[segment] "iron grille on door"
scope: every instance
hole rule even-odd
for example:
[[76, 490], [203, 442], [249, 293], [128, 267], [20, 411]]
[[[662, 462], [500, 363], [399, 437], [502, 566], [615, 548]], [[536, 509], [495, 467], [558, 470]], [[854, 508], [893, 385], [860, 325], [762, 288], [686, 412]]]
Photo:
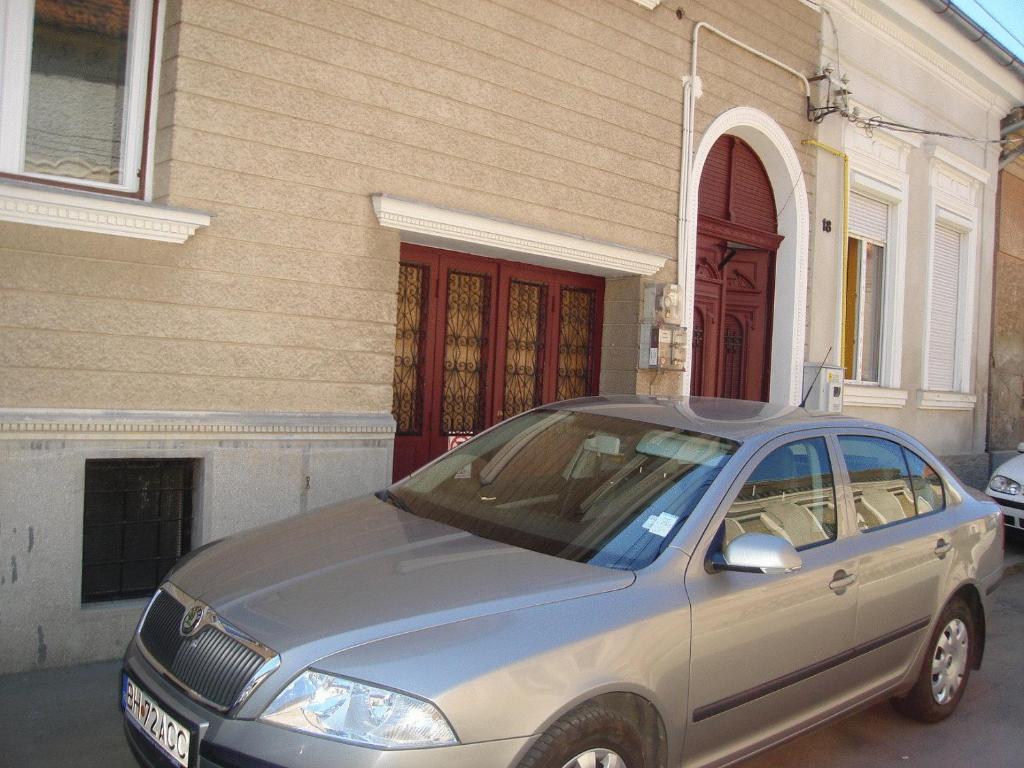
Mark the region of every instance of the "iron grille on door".
[[155, 591], [173, 564], [191, 549], [193, 474], [194, 461], [185, 459], [86, 460], [85, 479], [82, 577], [82, 603], [149, 596]]
[[393, 414], [396, 420], [397, 435], [421, 434], [423, 411], [423, 379], [424, 339], [426, 326], [427, 294], [429, 290], [429, 267], [406, 263], [400, 264], [396, 330], [396, 345], [393, 390]]

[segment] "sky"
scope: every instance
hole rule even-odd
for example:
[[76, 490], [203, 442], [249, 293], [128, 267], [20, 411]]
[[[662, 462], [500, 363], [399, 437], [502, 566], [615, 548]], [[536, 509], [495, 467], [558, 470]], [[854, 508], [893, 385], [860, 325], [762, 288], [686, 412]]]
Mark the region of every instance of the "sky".
[[956, 6], [1020, 60], [1024, 62], [1024, 0], [953, 0], [953, 4]]

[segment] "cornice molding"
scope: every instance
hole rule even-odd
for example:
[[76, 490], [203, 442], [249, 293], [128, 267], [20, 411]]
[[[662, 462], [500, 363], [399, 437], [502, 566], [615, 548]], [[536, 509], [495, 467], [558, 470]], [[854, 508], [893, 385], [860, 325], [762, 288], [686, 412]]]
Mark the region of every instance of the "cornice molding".
[[0, 412], [0, 440], [61, 438], [102, 439], [158, 439], [164, 437], [179, 439], [330, 439], [363, 438], [368, 436], [393, 437], [396, 425], [390, 414], [251, 412], [204, 412], [67, 409], [18, 409], [2, 408]]
[[112, 235], [177, 243], [183, 243], [200, 227], [208, 226], [212, 220], [210, 214], [80, 191], [73, 191], [13, 181], [2, 181], [0, 185], [0, 221], [4, 221]]
[[379, 193], [371, 195], [375, 213], [381, 226], [398, 230], [405, 242], [466, 252], [478, 255], [532, 263], [555, 268], [608, 276], [636, 275], [651, 276], [661, 269], [667, 261], [666, 257], [613, 244], [589, 240], [579, 236], [545, 230], [527, 225], [500, 220], [475, 213], [450, 209]]
[[[831, 10], [848, 13], [861, 23], [874, 31], [883, 33], [893, 39], [905, 49], [958, 85], [974, 98], [978, 104], [992, 104], [996, 98], [995, 92], [975, 77], [969, 75], [918, 37], [895, 23], [888, 17], [870, 8], [861, 0], [835, 0], [830, 6]], [[835, 51], [831, 46], [827, 46], [827, 50], [834, 55]], [[843, 58], [851, 60], [850, 54], [848, 50]]]

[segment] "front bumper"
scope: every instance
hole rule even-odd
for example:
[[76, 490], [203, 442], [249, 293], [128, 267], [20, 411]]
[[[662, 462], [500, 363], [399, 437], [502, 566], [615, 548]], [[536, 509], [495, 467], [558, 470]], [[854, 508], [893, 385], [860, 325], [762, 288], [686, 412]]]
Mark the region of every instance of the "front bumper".
[[1011, 498], [987, 489], [986, 495], [1000, 505], [1003, 514], [1004, 524], [1008, 530], [1014, 530], [1024, 532], [1024, 503], [1019, 496]]
[[[141, 655], [133, 642], [129, 647], [124, 664], [125, 671], [177, 718], [196, 727], [199, 740], [198, 765], [190, 768], [346, 768], [478, 768], [511, 768], [531, 745], [533, 738], [518, 738], [439, 748], [385, 751], [346, 744], [293, 731], [257, 721], [228, 718], [195, 702], [163, 679]], [[172, 764], [135, 726], [125, 721], [126, 737], [139, 764], [145, 768], [172, 768]]]

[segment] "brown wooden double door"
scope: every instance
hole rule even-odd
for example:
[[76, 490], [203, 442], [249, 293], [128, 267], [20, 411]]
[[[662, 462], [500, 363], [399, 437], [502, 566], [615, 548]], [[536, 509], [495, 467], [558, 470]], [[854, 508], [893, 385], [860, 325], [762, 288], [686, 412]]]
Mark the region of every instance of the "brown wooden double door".
[[768, 401], [770, 380], [770, 352], [774, 262], [774, 251], [736, 246], [721, 238], [699, 235], [698, 242], [692, 342], [691, 395]]
[[406, 244], [401, 250], [396, 331], [393, 412], [397, 425], [393, 476], [402, 477], [462, 441], [500, 421], [547, 402], [597, 393], [604, 282], [601, 278]]

